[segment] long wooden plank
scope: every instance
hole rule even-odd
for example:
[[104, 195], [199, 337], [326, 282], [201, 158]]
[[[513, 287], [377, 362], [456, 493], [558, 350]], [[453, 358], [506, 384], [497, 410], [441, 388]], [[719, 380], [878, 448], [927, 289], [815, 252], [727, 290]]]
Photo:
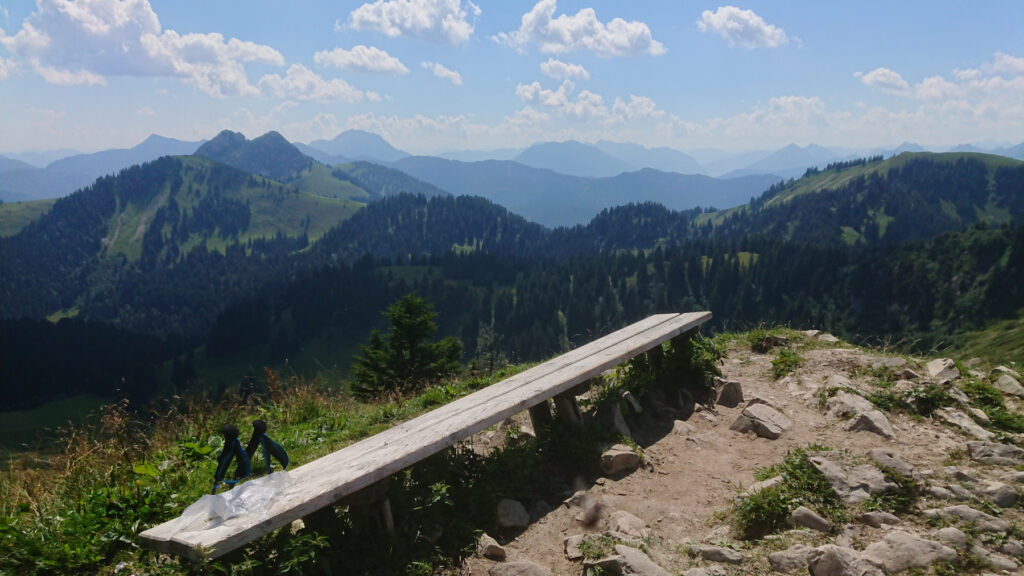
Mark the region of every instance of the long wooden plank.
[[710, 319], [710, 312], [677, 315], [654, 316], [517, 375], [291, 471], [292, 485], [277, 496], [270, 507], [261, 513], [233, 518], [216, 527], [196, 532], [172, 533], [173, 521], [146, 531], [140, 535], [145, 546], [197, 559], [202, 550], [208, 558], [217, 557], [342, 498], [456, 443], [510, 416], [571, 388], [635, 355], [639, 354]]
[[[344, 448], [344, 454], [333, 453], [290, 472], [293, 476], [316, 462], [324, 466], [335, 466], [335, 459], [351, 460], [367, 453], [376, 453], [402, 436], [415, 435], [434, 426], [440, 420], [459, 415], [472, 406], [488, 402], [510, 390], [551, 374], [613, 344], [634, 336], [677, 316], [676, 313], [652, 316], [525, 371], [411, 420], [397, 425], [385, 431]], [[141, 533], [143, 543], [162, 551], [161, 543], [169, 540], [174, 534], [175, 525], [173, 520]]]
[[[338, 465], [332, 460], [340, 459], [351, 460], [367, 453], [377, 453], [389, 444], [404, 436], [418, 434], [436, 425], [438, 421], [459, 415], [472, 406], [488, 402], [514, 388], [549, 375], [594, 353], [676, 317], [676, 313], [652, 316], [555, 358], [432, 411], [349, 446], [344, 449], [344, 454], [333, 453], [315, 461], [326, 467]], [[166, 551], [161, 543], [170, 540], [174, 534], [175, 524], [173, 520], [141, 533], [143, 543], [160, 551]], [[292, 470], [292, 476], [314, 463]]]

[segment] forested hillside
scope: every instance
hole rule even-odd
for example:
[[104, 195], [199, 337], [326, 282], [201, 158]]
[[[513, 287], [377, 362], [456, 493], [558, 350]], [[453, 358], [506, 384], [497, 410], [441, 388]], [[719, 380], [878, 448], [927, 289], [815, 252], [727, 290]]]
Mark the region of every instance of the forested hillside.
[[[413, 291], [436, 305], [442, 333], [463, 339], [464, 361], [533, 360], [561, 351], [653, 312], [706, 309], [715, 312], [714, 329], [747, 327], [766, 322], [829, 329], [852, 340], [883, 339], [928, 348], [960, 330], [976, 329], [1024, 310], [1020, 278], [1024, 277], [1024, 164], [963, 157], [903, 157], [842, 163], [769, 190], [741, 210], [718, 212], [698, 208], [679, 213], [650, 202], [603, 210], [587, 224], [551, 231], [482, 198], [393, 194], [417, 183], [387, 169], [361, 163], [335, 167], [337, 177], [377, 199], [317, 239], [309, 232], [322, 214], [308, 214], [297, 235], [253, 226], [261, 213], [269, 224], [282, 214], [256, 208], [265, 202], [283, 209], [312, 194], [199, 158], [168, 158], [123, 172], [57, 203], [49, 214], [14, 237], [0, 241], [3, 317], [39, 320], [56, 312], [159, 338], [153, 357], [166, 375], [173, 358], [178, 384], [210, 387], [236, 384], [226, 374], [289, 360], [293, 371], [327, 366], [343, 375], [358, 344], [383, 321], [377, 311]], [[47, 324], [4, 324], [6, 340], [22, 329], [46, 333]], [[31, 367], [14, 370], [31, 387]], [[106, 379], [90, 389], [120, 386]], [[220, 373], [215, 381], [196, 366]], [[70, 377], [67, 392], [81, 387]]]

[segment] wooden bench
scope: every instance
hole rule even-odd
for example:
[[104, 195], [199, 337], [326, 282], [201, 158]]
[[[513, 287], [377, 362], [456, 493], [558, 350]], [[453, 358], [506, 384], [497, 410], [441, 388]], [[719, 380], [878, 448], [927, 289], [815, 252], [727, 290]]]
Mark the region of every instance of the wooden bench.
[[318, 459], [290, 470], [291, 483], [273, 498], [264, 509], [234, 517], [200, 531], [178, 531], [173, 520], [140, 533], [141, 545], [156, 551], [180, 555], [195, 560], [216, 558], [358, 492], [519, 412], [540, 407], [549, 415], [547, 400], [554, 398], [560, 412], [568, 408], [576, 410], [573, 389], [604, 371], [694, 329], [711, 318], [711, 312], [654, 315], [502, 381]]

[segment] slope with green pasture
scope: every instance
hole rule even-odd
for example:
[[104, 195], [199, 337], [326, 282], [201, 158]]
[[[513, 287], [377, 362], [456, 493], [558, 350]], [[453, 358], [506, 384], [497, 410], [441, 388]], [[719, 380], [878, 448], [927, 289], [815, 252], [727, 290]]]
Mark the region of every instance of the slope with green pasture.
[[57, 199], [40, 200], [19, 202], [8, 202], [0, 203], [0, 237], [6, 237], [13, 236], [30, 223], [46, 213], [53, 205]]

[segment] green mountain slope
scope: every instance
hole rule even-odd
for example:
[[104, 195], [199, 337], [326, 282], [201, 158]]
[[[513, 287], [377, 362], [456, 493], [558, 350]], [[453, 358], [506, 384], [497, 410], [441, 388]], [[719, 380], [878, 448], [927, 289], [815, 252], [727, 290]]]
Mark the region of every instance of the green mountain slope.
[[921, 153], [904, 153], [888, 160], [876, 159], [836, 163], [821, 171], [811, 170], [802, 178], [774, 186], [748, 204], [729, 210], [701, 216], [696, 223], [714, 225], [705, 233], [737, 238], [747, 235], [764, 235], [802, 242], [837, 243], [852, 245], [896, 244], [926, 240], [943, 233], [962, 229], [977, 223], [997, 224], [1024, 219], [1024, 163], [999, 156], [968, 153], [939, 154]]
[[126, 270], [134, 266], [144, 270], [172, 267], [197, 248], [223, 253], [231, 245], [248, 245], [251, 251], [253, 242], [284, 238], [315, 239], [363, 206], [351, 200], [318, 196], [199, 157], [165, 157], [150, 163], [126, 169], [116, 176], [100, 178], [93, 185], [55, 203], [50, 211], [12, 237], [0, 240], [0, 291], [5, 302], [4, 317], [40, 317], [75, 306], [84, 295], [117, 282]]
[[56, 199], [41, 200], [20, 202], [8, 202], [0, 203], [0, 237], [6, 237], [13, 236], [30, 223], [46, 213], [55, 203]]

